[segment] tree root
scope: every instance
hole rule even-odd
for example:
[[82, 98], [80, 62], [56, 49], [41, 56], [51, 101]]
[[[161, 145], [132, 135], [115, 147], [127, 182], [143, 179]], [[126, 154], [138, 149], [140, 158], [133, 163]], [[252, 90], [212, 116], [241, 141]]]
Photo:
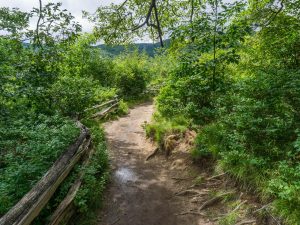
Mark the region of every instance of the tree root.
[[176, 214], [174, 215], [184, 215], [191, 214], [195, 215], [206, 216], [205, 214], [198, 211], [190, 210], [188, 211]]
[[211, 199], [210, 199], [205, 202], [200, 206], [199, 210], [202, 210], [215, 204], [219, 202], [223, 199], [223, 197], [229, 194], [233, 194], [233, 192], [227, 192], [225, 193], [224, 193], [220, 195], [216, 196]]
[[175, 193], [176, 196], [178, 196], [193, 195], [200, 196], [208, 194], [206, 192], [195, 190], [197, 189], [193, 189], [189, 190], [190, 189], [186, 190], [185, 190]]
[[222, 214], [222, 217], [225, 217], [239, 210], [241, 206], [245, 204], [247, 201], [248, 200], [245, 200], [238, 205], [231, 211], [225, 214]]
[[120, 218], [118, 218], [110, 224], [108, 225], [113, 225], [117, 224], [120, 220]]
[[237, 225], [242, 225], [251, 224], [256, 222], [256, 220], [244, 220], [246, 221], [242, 221], [236, 224]]
[[255, 213], [268, 208], [271, 204], [272, 203], [269, 203], [265, 205], [258, 209], [252, 212]]
[[170, 178], [176, 180], [181, 181], [194, 179], [194, 177], [172, 177]]
[[208, 181], [219, 178], [227, 174], [227, 172], [225, 172], [220, 174], [219, 174], [211, 177], [206, 180]]
[[201, 195], [196, 195], [198, 196], [194, 196], [190, 201], [192, 203], [196, 203], [203, 202], [203, 199]]
[[146, 161], [147, 161], [153, 157], [158, 153], [159, 149], [158, 146], [151, 154], [146, 157]]
[[240, 204], [236, 206], [237, 207], [233, 209], [229, 214], [233, 213], [239, 210], [239, 208], [247, 202], [247, 200], [244, 200], [244, 201], [240, 203]]

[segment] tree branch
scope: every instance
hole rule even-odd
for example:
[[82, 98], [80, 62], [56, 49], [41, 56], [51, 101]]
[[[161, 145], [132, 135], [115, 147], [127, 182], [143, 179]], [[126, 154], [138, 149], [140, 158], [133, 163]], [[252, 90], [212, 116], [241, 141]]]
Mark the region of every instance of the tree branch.
[[42, 0], [39, 0], [39, 16], [36, 27], [36, 41], [35, 39], [36, 45], [37, 43], [40, 47], [41, 45], [39, 35], [39, 30], [40, 22], [42, 18]]
[[191, 0], [191, 12], [190, 17], [191, 31], [191, 38], [192, 42], [194, 42], [194, 38], [195, 39], [193, 35], [194, 31], [193, 16], [194, 18], [194, 0]]
[[139, 29], [147, 24], [148, 25], [150, 17], [151, 17], [151, 14], [155, 4], [155, 0], [152, 0], [148, 11], [146, 17], [145, 21], [141, 24], [132, 29], [132, 31], [135, 31]]
[[280, 7], [275, 13], [273, 10], [273, 15], [271, 15], [267, 22], [264, 26], [265, 27], [271, 24], [277, 16], [283, 9], [284, 7], [284, 3], [283, 5], [284, 0], [281, 0], [280, 3]]
[[156, 3], [156, 2], [155, 0], [153, 1], [154, 3], [154, 7], [153, 5], [154, 9], [155, 15], [157, 26], [158, 33], [159, 35], [160, 43], [161, 47], [164, 47], [164, 45], [162, 37], [162, 32], [159, 19], [158, 14]]
[[191, 0], [191, 8], [190, 21], [191, 25], [193, 23], [194, 9], [194, 0]]
[[125, 0], [118, 8], [117, 10], [119, 10], [125, 6], [128, 1], [129, 0]]

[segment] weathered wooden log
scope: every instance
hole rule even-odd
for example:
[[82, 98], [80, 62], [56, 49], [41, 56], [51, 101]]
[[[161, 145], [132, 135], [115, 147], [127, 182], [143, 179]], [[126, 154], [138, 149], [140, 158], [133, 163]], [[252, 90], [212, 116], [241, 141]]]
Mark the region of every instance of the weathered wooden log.
[[66, 224], [71, 217], [73, 216], [76, 211], [76, 208], [74, 204], [74, 199], [82, 183], [81, 180], [76, 180], [76, 181], [72, 186], [64, 200], [60, 203], [58, 207], [52, 215], [48, 224], [49, 225], [55, 225]]
[[102, 118], [108, 113], [114, 110], [115, 110], [119, 103], [119, 102], [116, 103], [106, 109], [103, 110], [103, 111], [96, 113], [91, 116], [91, 118], [96, 118], [96, 117], [100, 119]]
[[67, 176], [74, 166], [79, 160], [87, 149], [90, 143], [90, 135], [88, 129], [83, 126], [82, 124], [78, 123], [79, 127], [81, 128], [81, 132], [79, 137], [59, 158], [48, 171], [34, 187], [12, 208], [0, 219], [0, 225], [29, 225], [40, 212], [47, 203], [54, 193], [58, 187]]
[[[76, 208], [74, 204], [74, 200], [77, 193], [82, 183], [82, 181], [84, 174], [84, 170], [81, 170], [79, 174], [78, 179], [77, 179], [69, 190], [68, 193], [64, 199], [59, 205], [55, 211], [52, 215], [48, 224], [49, 225], [59, 225], [65, 223], [67, 223], [72, 216], [76, 211]], [[89, 148], [90, 150], [86, 152], [86, 154], [82, 164], [82, 165], [84, 169], [89, 163], [91, 158], [94, 153], [95, 148]]]
[[114, 103], [118, 101], [117, 99], [112, 99], [114, 100], [111, 100], [102, 104], [93, 106], [94, 107], [89, 108], [84, 110], [85, 112], [95, 109], [103, 107], [112, 103]]

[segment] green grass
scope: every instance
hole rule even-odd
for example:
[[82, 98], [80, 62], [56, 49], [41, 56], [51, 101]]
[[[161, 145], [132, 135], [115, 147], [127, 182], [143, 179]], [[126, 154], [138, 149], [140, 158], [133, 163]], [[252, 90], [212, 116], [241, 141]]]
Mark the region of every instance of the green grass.
[[156, 113], [153, 116], [151, 123], [147, 124], [145, 124], [145, 129], [147, 137], [151, 138], [156, 142], [159, 144], [162, 144], [164, 140], [164, 137], [169, 134], [174, 134], [174, 133], [178, 134], [182, 134], [188, 129], [190, 122], [186, 119], [184, 117], [180, 117], [174, 118], [171, 120], [169, 120], [163, 117], [160, 114]]

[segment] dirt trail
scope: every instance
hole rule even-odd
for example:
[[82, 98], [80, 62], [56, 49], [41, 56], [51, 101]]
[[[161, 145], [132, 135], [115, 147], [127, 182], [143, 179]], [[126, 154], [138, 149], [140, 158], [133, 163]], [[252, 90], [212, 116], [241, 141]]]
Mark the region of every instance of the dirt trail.
[[[196, 162], [192, 160], [189, 150], [193, 145], [193, 141], [196, 134], [189, 130], [182, 134], [170, 156], [166, 158], [164, 152], [159, 152], [147, 162], [146, 158], [157, 148], [146, 138], [142, 125], [150, 121], [154, 110], [152, 103], [146, 103], [133, 108], [127, 116], [105, 124], [105, 130], [108, 144], [110, 161], [112, 172], [111, 181], [106, 191], [103, 207], [97, 214], [97, 225], [215, 225], [220, 224], [233, 225], [274, 225], [279, 223], [259, 201], [255, 195], [245, 192], [225, 173], [215, 170], [216, 166], [213, 161], [206, 159]], [[172, 136], [171, 134], [166, 140]]]
[[99, 213], [98, 220], [98, 225], [180, 225], [210, 225], [214, 223], [200, 215], [187, 214], [183, 215], [178, 215], [195, 207], [185, 198], [179, 197], [174, 194], [185, 187], [173, 177], [186, 177], [189, 173], [181, 160], [167, 160], [163, 155], [159, 155], [148, 161], [145, 161], [146, 157], [156, 148], [146, 139], [142, 125], [147, 121], [149, 122], [154, 110], [152, 103], [147, 103], [138, 106], [131, 110], [127, 116], [105, 124], [105, 129], [108, 141], [109, 153], [112, 169], [112, 179], [107, 191], [102, 209]]

